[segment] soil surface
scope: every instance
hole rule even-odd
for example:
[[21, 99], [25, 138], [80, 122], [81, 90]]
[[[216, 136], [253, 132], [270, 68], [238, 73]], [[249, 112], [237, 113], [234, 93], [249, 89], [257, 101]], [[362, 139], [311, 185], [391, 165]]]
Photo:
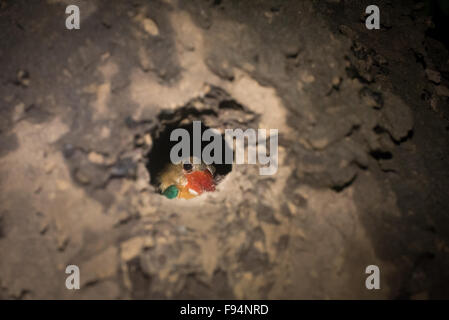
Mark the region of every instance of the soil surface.
[[[381, 17], [381, 30], [368, 30], [365, 25], [367, 1], [283, 1], [277, 0], [243, 1], [218, 0], [200, 1], [92, 1], [70, 0], [25, 1], [2, 0], [0, 10], [0, 299], [144, 299], [167, 298], [310, 299], [449, 298], [449, 55], [443, 39], [436, 37], [427, 2], [405, 1], [377, 1]], [[276, 175], [260, 176], [258, 165], [233, 165], [215, 191], [190, 200], [171, 200], [159, 195], [154, 184], [153, 164], [158, 163], [167, 130], [197, 120], [222, 132], [228, 128], [271, 128], [279, 130], [279, 161]], [[81, 29], [67, 31], [65, 7], [71, 3], [80, 6]], [[78, 265], [81, 273], [81, 290], [68, 290], [65, 285], [67, 265]], [[367, 265], [379, 266], [381, 290], [366, 290]]]

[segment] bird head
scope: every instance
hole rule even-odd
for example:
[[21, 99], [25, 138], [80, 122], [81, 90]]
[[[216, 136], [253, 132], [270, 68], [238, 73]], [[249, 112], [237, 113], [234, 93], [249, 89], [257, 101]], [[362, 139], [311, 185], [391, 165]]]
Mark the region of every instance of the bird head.
[[176, 165], [169, 163], [159, 176], [159, 185], [161, 193], [170, 199], [176, 198], [189, 199], [193, 198], [205, 192], [215, 191], [215, 186], [216, 184], [214, 178], [215, 168], [211, 165], [207, 165], [203, 163], [197, 164], [193, 163], [192, 158], [190, 160]]

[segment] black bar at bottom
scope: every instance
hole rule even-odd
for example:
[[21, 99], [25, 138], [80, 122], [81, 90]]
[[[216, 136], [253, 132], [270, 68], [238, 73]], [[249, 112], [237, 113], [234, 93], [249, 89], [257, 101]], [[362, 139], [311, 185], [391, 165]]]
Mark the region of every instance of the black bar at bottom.
[[285, 300], [185, 300], [109, 301], [51, 301], [47, 300], [39, 301], [18, 301], [6, 300], [0, 302], [0, 310], [5, 314], [10, 314], [16, 317], [24, 313], [34, 316], [39, 315], [56, 315], [59, 319], [63, 319], [67, 316], [80, 318], [98, 316], [102, 319], [106, 316], [112, 316], [116, 319], [122, 317], [128, 319], [135, 314], [143, 319], [293, 319], [310, 319], [310, 316], [318, 317], [342, 315], [363, 319], [367, 317], [381, 319], [387, 316], [392, 316], [396, 315], [402, 318], [408, 315], [428, 317], [432, 314], [445, 315], [449, 306], [448, 301], [307, 301]]

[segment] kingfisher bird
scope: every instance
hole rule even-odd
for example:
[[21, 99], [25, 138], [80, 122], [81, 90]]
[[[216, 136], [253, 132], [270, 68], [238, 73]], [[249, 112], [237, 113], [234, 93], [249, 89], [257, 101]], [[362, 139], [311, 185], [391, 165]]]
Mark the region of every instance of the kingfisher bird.
[[208, 192], [215, 191], [216, 183], [214, 177], [215, 167], [211, 165], [207, 165], [203, 163], [197, 164], [193, 164], [189, 162], [176, 164], [169, 163], [159, 175], [158, 180], [160, 192], [169, 199], [179, 198], [184, 199], [190, 199], [200, 195], [204, 192]]

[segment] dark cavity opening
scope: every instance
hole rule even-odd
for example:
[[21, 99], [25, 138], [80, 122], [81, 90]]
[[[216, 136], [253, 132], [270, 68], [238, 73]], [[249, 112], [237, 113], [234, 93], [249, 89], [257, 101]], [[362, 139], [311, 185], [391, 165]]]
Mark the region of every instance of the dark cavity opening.
[[[193, 121], [186, 124], [182, 124], [179, 122], [169, 124], [165, 124], [165, 126], [153, 134], [153, 146], [148, 156], [147, 168], [150, 174], [150, 183], [158, 189], [158, 176], [171, 161], [170, 158], [170, 152], [173, 146], [177, 144], [180, 141], [170, 141], [170, 136], [172, 131], [178, 128], [182, 128], [188, 131], [190, 136], [190, 155], [193, 156]], [[225, 153], [227, 148], [231, 148], [226, 143], [224, 139], [224, 135], [220, 135], [222, 142], [222, 164], [212, 164], [215, 168], [215, 180], [218, 184], [228, 173], [232, 171], [232, 164], [225, 164]], [[201, 137], [205, 130], [210, 128], [206, 126], [201, 121]], [[201, 141], [201, 153], [207, 144], [209, 144], [209, 141]]]

